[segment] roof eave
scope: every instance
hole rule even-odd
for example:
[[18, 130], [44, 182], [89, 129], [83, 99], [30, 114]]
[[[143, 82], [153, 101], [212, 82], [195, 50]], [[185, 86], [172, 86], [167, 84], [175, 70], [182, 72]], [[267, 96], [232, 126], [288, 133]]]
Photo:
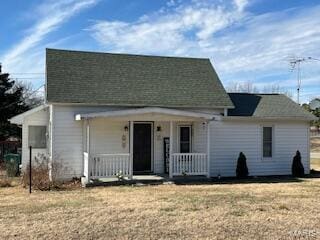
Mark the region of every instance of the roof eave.
[[317, 120], [319, 119], [315, 117], [315, 118], [311, 116], [312, 117], [294, 117], [290, 116], [286, 117], [271, 117], [273, 116], [268, 117], [264, 117], [248, 116], [222, 116], [222, 120], [282, 120], [303, 121], [308, 121], [308, 122]]
[[213, 114], [211, 114], [203, 113], [173, 109], [164, 108], [152, 107], [148, 107], [144, 108], [132, 109], [119, 110], [111, 111], [107, 111], [82, 114], [76, 114], [75, 116], [75, 120], [78, 121], [85, 119], [89, 119], [103, 117], [103, 118], [116, 117], [122, 117], [135, 115], [146, 114], [150, 113], [165, 114], [175, 116], [189, 117], [202, 119], [205, 120], [209, 120], [209, 121], [217, 119], [221, 117]]
[[206, 108], [213, 109], [232, 109], [236, 108], [232, 105], [220, 106], [205, 105], [201, 106], [197, 105], [157, 105], [139, 104], [115, 103], [89, 103], [77, 102], [79, 103], [73, 102], [60, 102], [50, 101], [46, 101], [46, 104], [50, 105], [77, 105], [96, 106], [106, 106], [125, 107], [150, 107], [169, 108], [197, 108], [202, 109]]
[[30, 115], [34, 113], [42, 110], [46, 108], [47, 107], [49, 107], [45, 104], [43, 104], [41, 105], [36, 107], [29, 110], [25, 112], [15, 116], [9, 119], [9, 120], [11, 124], [22, 125], [23, 123], [23, 121], [25, 117]]

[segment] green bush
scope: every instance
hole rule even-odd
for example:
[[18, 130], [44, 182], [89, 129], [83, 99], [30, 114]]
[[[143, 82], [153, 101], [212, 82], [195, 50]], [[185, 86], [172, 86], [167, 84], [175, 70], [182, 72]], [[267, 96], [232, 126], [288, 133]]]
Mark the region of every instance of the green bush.
[[248, 173], [248, 168], [246, 162], [246, 156], [241, 152], [240, 152], [237, 163], [236, 174], [237, 178], [244, 178], [248, 176], [249, 172]]
[[21, 162], [21, 158], [20, 155], [16, 154], [5, 154], [4, 157], [4, 163], [7, 175], [9, 176], [7, 177], [14, 177], [19, 175], [19, 166]]
[[303, 177], [304, 175], [304, 169], [303, 165], [301, 161], [301, 155], [299, 151], [297, 151], [295, 156], [293, 157], [292, 168], [292, 175], [295, 177]]

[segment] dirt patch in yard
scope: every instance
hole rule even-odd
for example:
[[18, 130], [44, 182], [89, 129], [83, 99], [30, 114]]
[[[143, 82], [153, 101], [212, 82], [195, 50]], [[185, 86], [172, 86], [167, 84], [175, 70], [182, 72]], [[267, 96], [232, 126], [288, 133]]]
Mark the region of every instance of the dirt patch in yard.
[[36, 192], [30, 195], [24, 189], [19, 186], [8, 188], [0, 188], [0, 239], [7, 239], [142, 239], [300, 239], [308, 233], [315, 235], [313, 239], [320, 238], [320, 179], [307, 179], [302, 181], [275, 183], [220, 184], [206, 185], [167, 185], [134, 187], [130, 186], [112, 187], [100, 187], [88, 189], [77, 189], [69, 191]]

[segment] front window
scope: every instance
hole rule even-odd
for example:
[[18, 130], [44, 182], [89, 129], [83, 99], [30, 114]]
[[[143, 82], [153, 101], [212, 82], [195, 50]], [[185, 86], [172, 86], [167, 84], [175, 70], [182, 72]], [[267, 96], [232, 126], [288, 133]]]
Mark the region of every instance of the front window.
[[46, 148], [46, 126], [29, 126], [28, 131], [29, 129], [28, 144], [28, 145], [33, 147], [34, 148]]
[[272, 152], [272, 142], [273, 140], [272, 127], [263, 127], [263, 157], [266, 158], [271, 158], [273, 153]]
[[190, 153], [191, 151], [191, 126], [180, 126], [180, 153]]

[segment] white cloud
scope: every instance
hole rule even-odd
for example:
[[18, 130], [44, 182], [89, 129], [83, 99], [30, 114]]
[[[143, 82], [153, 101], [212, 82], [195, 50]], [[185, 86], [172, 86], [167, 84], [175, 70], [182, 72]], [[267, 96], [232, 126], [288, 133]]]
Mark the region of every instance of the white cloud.
[[234, 0], [234, 3], [237, 7], [239, 11], [243, 11], [248, 4], [249, 2], [249, 0]]
[[171, 0], [167, 1], [166, 5], [169, 7], [172, 7], [176, 5], [176, 1], [174, 0]]
[[[320, 5], [312, 8], [297, 8], [279, 12], [274, 12], [258, 15], [246, 11], [249, 1], [243, 0], [236, 0], [227, 5], [225, 1], [216, 4], [212, 3], [208, 4], [200, 0], [188, 5], [180, 4], [169, 10], [164, 10], [144, 16], [135, 22], [103, 21], [97, 21], [89, 29], [92, 35], [107, 51], [164, 55], [172, 55], [206, 57], [210, 58], [225, 85], [235, 81], [250, 81], [255, 84], [262, 85], [268, 84], [273, 81], [282, 84], [274, 77], [279, 77], [284, 80], [283, 85], [295, 89], [295, 77], [289, 72], [288, 55], [320, 57], [320, 20], [319, 16]], [[319, 65], [313, 69], [310, 65], [308, 69], [315, 76], [320, 74]], [[313, 83], [319, 86], [320, 82], [315, 79]]]
[[291, 10], [287, 12], [275, 13], [270, 13], [259, 16], [252, 17], [243, 23], [244, 29], [224, 36], [214, 41], [218, 45], [226, 45], [232, 50], [227, 52], [223, 50], [214, 52], [220, 57], [227, 56], [220, 64], [221, 70], [226, 71], [231, 66], [233, 66], [233, 72], [241, 71], [264, 70], [271, 70], [288, 67], [287, 57], [291, 55], [303, 56], [308, 55], [320, 54], [318, 46], [320, 42], [320, 19], [316, 17], [320, 8], [308, 9], [300, 13]]
[[[30, 50], [38, 44], [50, 33], [55, 30], [68, 19], [82, 10], [87, 8], [95, 4], [98, 0], [83, 0], [79, 1], [75, 0], [61, 0], [55, 1], [51, 0], [41, 5], [33, 13], [37, 15], [39, 20], [32, 27], [26, 31], [26, 36], [19, 42], [8, 51], [2, 58], [4, 68], [9, 70], [13, 69], [17, 69], [17, 64], [21, 66], [22, 61], [27, 65], [29, 65], [31, 59], [35, 59], [31, 55], [35, 53], [30, 53]], [[36, 62], [38, 59], [36, 57]]]
[[116, 51], [155, 53], [184, 54], [188, 54], [188, 50], [200, 48], [205, 46], [207, 40], [215, 33], [225, 28], [242, 17], [242, 14], [236, 8], [231, 11], [226, 11], [225, 7], [212, 4], [205, 4], [201, 1], [197, 1], [197, 3], [192, 5], [180, 5], [170, 12], [164, 11], [146, 16], [141, 17], [137, 22], [131, 23], [116, 21], [98, 21], [93, 25], [89, 29], [94, 37], [100, 43], [109, 50]]

